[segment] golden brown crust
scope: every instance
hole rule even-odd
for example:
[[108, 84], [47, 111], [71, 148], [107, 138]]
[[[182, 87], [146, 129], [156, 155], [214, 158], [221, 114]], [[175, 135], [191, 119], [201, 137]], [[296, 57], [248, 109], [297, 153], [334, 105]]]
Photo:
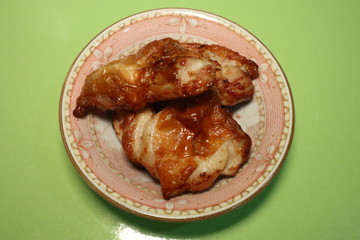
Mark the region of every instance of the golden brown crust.
[[[187, 192], [199, 192], [211, 187], [220, 175], [234, 176], [240, 167], [249, 157], [251, 146], [251, 140], [232, 117], [230, 111], [222, 106], [230, 106], [250, 99], [255, 91], [251, 80], [258, 77], [257, 65], [239, 54], [227, 48], [216, 45], [205, 45], [193, 43], [181, 43], [168, 37], [147, 44], [135, 54], [123, 59], [114, 61], [100, 68], [87, 76], [81, 94], [77, 100], [77, 105], [73, 113], [77, 117], [82, 117], [92, 110], [116, 110], [113, 126], [126, 154], [130, 160], [136, 164], [144, 166], [153, 177], [159, 179], [165, 199]], [[166, 106], [154, 111], [148, 104], [171, 100]]]
[[191, 49], [198, 54], [215, 60], [211, 55], [212, 54], [216, 55], [216, 57], [222, 58], [235, 61], [239, 63], [239, 65], [243, 66], [243, 70], [247, 76], [251, 79], [255, 79], [259, 76], [257, 64], [251, 60], [250, 60], [236, 52], [222, 46], [213, 44], [212, 45], [193, 43], [184, 43], [182, 44], [186, 49]]
[[147, 103], [184, 98], [200, 95], [210, 89], [217, 94], [221, 104], [229, 106], [250, 99], [254, 90], [251, 80], [258, 76], [257, 65], [234, 51], [217, 45], [207, 45], [182, 43], [170, 38], [152, 41], [146, 45], [135, 54], [124, 59], [113, 61], [99, 68], [87, 76], [80, 96], [78, 97], [76, 107], [72, 113], [77, 117], [84, 117], [90, 110], [115, 110], [119, 109], [138, 110], [145, 107]]
[[[155, 178], [159, 179], [165, 200], [172, 197], [185, 192], [199, 192], [211, 187], [220, 174], [233, 176], [239, 168], [248, 158], [251, 146], [251, 140], [232, 117], [230, 111], [220, 106], [216, 97], [209, 93], [201, 96], [172, 102], [162, 110], [144, 122], [140, 118], [144, 115], [145, 111], [123, 115], [114, 121], [122, 121], [122, 125], [118, 125], [123, 133], [121, 140], [124, 150], [131, 160], [144, 166]], [[152, 134], [145, 133], [140, 136], [135, 133], [136, 129], [145, 124]], [[144, 148], [135, 147], [140, 142]]]
[[[169, 38], [155, 41], [148, 44], [137, 53], [124, 59], [114, 61], [96, 70], [87, 76], [80, 96], [78, 97], [76, 107], [73, 113], [76, 117], [83, 117], [90, 109], [109, 110], [123, 109], [132, 110], [138, 110], [142, 108], [149, 102], [154, 102], [188, 97], [200, 94], [209, 89], [213, 84], [216, 72], [219, 68], [217, 63], [204, 58], [197, 54], [182, 47], [179, 42]], [[187, 66], [193, 66], [198, 65], [198, 68], [187, 70]]]

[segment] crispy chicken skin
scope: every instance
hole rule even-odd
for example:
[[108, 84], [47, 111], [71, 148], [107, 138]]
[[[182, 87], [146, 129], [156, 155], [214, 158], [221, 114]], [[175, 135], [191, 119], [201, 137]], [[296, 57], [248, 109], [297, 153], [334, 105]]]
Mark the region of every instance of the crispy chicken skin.
[[78, 98], [76, 107], [73, 113], [77, 117], [83, 117], [90, 109], [109, 110], [121, 109], [134, 110], [138, 110], [142, 108], [149, 102], [155, 102], [180, 98], [184, 98], [198, 95], [208, 90], [213, 84], [215, 78], [216, 72], [220, 70], [219, 64], [183, 47], [179, 42], [169, 38], [154, 41], [144, 46], [139, 52], [124, 59], [113, 61], [106, 65], [101, 67], [87, 76], [81, 94]]
[[209, 93], [200, 96], [171, 102], [163, 109], [156, 113], [148, 106], [137, 112], [119, 111], [113, 121], [113, 126], [125, 152], [131, 161], [145, 167], [152, 176], [160, 181], [163, 197], [167, 199], [185, 192], [198, 192], [209, 188], [220, 175], [234, 176], [240, 167], [248, 158], [251, 146], [251, 140], [232, 117], [228, 110], [219, 105], [218, 98]]
[[221, 105], [227, 106], [231, 106], [251, 99], [254, 92], [254, 87], [251, 80], [258, 78], [258, 67], [256, 63], [248, 59], [236, 52], [222, 46], [216, 45], [205, 45], [193, 43], [184, 43], [183, 46], [187, 49], [191, 49], [193, 51], [210, 60], [218, 62], [220, 64], [221, 70], [216, 73], [214, 84], [211, 89], [218, 96]]
[[[250, 100], [255, 90], [251, 80], [258, 78], [258, 67], [254, 62], [227, 48], [221, 46], [192, 43], [182, 43], [169, 37], [150, 42], [136, 53], [125, 58], [113, 61], [97, 69], [87, 76], [73, 113], [75, 117], [84, 117], [90, 111], [114, 111], [113, 126], [126, 154], [131, 161], [145, 168], [152, 176], [160, 181], [163, 197], [167, 199], [188, 192], [199, 192], [211, 187], [220, 175], [235, 176], [240, 167], [249, 157], [251, 146], [251, 140], [232, 117], [230, 111], [222, 106], [231, 106], [241, 102]], [[166, 106], [158, 109], [159, 102], [168, 102]]]
[[145, 107], [147, 103], [184, 98], [200, 95], [207, 91], [215, 92], [222, 105], [230, 106], [243, 101], [249, 100], [253, 94], [254, 89], [251, 80], [257, 78], [258, 74], [256, 64], [235, 52], [227, 48], [216, 45], [206, 45], [191, 43], [182, 43], [170, 38], [165, 38], [160, 40], [155, 40], [146, 45], [136, 53], [124, 59], [114, 61], [96, 70], [87, 76], [81, 93], [77, 100], [76, 107], [72, 114], [77, 117], [83, 117], [91, 110], [115, 110], [119, 109], [138, 110]]

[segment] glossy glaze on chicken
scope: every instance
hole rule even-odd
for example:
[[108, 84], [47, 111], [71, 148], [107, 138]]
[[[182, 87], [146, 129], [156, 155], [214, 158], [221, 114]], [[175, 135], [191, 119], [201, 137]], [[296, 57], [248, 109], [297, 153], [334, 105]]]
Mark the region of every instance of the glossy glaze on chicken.
[[138, 110], [145, 107], [147, 103], [197, 96], [207, 91], [215, 92], [222, 104], [228, 106], [250, 99], [254, 90], [251, 80], [258, 76], [257, 65], [250, 60], [229, 49], [216, 45], [205, 45], [193, 43], [182, 43], [170, 38], [152, 41], [146, 45], [135, 54], [123, 59], [114, 61], [98, 69], [87, 76], [81, 94], [77, 99], [77, 104], [73, 114], [77, 117], [84, 117], [90, 110], [115, 110], [119, 109]]
[[113, 124], [115, 130], [129, 159], [135, 163], [145, 167], [153, 177], [159, 179], [163, 195], [165, 199], [187, 192], [198, 192], [210, 188], [220, 175], [234, 176], [240, 167], [248, 158], [251, 146], [251, 140], [232, 117], [230, 112], [219, 104], [217, 97], [212, 94], [206, 94], [197, 97], [174, 101], [156, 114], [149, 106], [137, 112], [119, 112], [115, 118]]
[[[165, 199], [187, 192], [199, 192], [211, 187], [220, 175], [233, 176], [237, 173], [241, 165], [248, 159], [251, 147], [251, 140], [232, 117], [230, 111], [222, 106], [231, 106], [241, 102], [250, 100], [254, 92], [254, 87], [251, 80], [258, 77], [258, 67], [254, 62], [223, 46], [192, 43], [182, 43], [170, 38], [165, 38], [148, 43], [136, 53], [123, 59], [114, 61], [98, 69], [87, 76], [73, 113], [77, 117], [84, 117], [89, 111], [116, 111], [113, 126], [126, 154], [131, 161], [146, 168], [149, 173], [160, 181], [163, 195]], [[165, 101], [169, 102], [167, 106], [154, 111], [151, 104]]]

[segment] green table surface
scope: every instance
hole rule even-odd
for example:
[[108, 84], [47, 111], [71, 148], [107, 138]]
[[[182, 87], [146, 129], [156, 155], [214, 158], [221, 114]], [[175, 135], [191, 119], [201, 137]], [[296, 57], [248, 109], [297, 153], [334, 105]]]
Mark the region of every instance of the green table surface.
[[[216, 239], [360, 239], [360, 105], [360, 29], [360, 1], [279, 1], [207, 0], [97, 1], [5, 0], [0, 2], [0, 66], [1, 70], [0, 99], [0, 170], [0, 239], [9, 239]], [[271, 50], [282, 66], [288, 78], [294, 97], [296, 121], [293, 142], [286, 161], [277, 177], [261, 194], [244, 206], [232, 212], [213, 219], [189, 223], [166, 223], [144, 219], [130, 214], [114, 207], [91, 190], [77, 173], [68, 156], [62, 143], [58, 120], [58, 106], [62, 84], [69, 68], [78, 53], [97, 33], [118, 20], [141, 11], [168, 7], [192, 8], [211, 12], [227, 18], [243, 26], [255, 35]]]

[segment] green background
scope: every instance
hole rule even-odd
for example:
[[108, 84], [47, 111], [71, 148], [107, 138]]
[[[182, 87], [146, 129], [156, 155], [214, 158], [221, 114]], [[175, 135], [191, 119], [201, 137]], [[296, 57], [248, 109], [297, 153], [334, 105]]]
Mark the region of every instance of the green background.
[[[232, 239], [360, 239], [360, 159], [359, 155], [360, 139], [360, 82], [359, 75], [360, 53], [360, 1], [284, 1], [202, 0], [100, 1], [38, 0], [28, 1], [6, 0], [0, 2], [0, 65], [1, 69], [0, 102], [0, 170], [0, 239], [7, 239]], [[73, 167], [62, 144], [58, 121], [58, 106], [61, 88], [68, 69], [79, 52], [96, 34], [116, 21], [140, 11], [165, 7], [185, 7], [208, 11], [225, 17], [243, 26], [255, 35], [271, 50], [282, 66], [288, 78], [294, 97], [296, 116], [295, 134], [289, 155], [278, 176], [261, 194], [244, 206], [228, 214], [209, 220], [191, 223], [164, 223], [139, 218], [114, 207], [95, 194], [84, 182]]]

